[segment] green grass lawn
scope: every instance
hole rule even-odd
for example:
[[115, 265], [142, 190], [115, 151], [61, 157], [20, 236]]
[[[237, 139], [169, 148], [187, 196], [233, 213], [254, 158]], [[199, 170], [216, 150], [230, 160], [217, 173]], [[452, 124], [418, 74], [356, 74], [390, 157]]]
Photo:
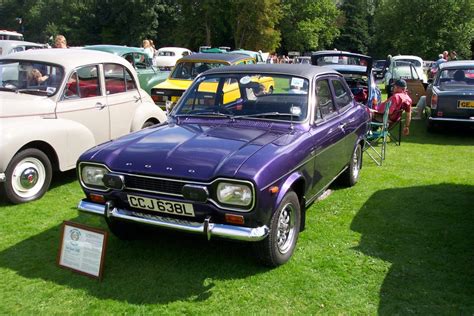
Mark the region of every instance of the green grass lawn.
[[141, 240], [124, 242], [110, 235], [105, 261], [104, 280], [100, 282], [57, 267], [56, 262], [62, 221], [69, 220], [106, 229], [104, 221], [91, 215], [79, 215], [75, 207], [83, 195], [73, 171], [56, 176], [51, 189], [42, 200], [18, 206], [0, 204], [0, 314], [205, 314], [360, 314], [473, 314], [474, 308], [474, 132], [451, 130], [427, 135], [424, 121], [413, 121], [410, 137], [404, 137], [400, 148], [390, 143], [384, 165], [378, 168], [366, 155], [359, 184], [352, 188], [331, 187], [332, 193], [325, 199], [312, 205], [308, 212], [306, 230], [301, 234], [294, 256], [287, 264], [275, 269], [264, 268], [255, 261], [247, 244], [217, 240], [206, 241], [204, 237], [158, 232]]

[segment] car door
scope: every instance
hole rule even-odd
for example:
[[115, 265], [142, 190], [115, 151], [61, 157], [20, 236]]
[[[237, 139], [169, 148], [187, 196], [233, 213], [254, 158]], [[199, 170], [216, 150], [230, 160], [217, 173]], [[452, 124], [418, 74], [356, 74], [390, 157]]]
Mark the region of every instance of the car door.
[[408, 94], [412, 100], [413, 104], [417, 103], [421, 96], [426, 95], [426, 92], [421, 75], [417, 73], [416, 67], [412, 64], [409, 65], [410, 69], [410, 75], [403, 79], [407, 82], [407, 86]]
[[316, 80], [316, 98], [315, 121], [311, 129], [311, 135], [313, 144], [312, 155], [314, 158], [314, 166], [313, 181], [310, 190], [310, 196], [312, 197], [321, 192], [337, 175], [343, 167], [346, 154], [344, 146], [344, 128], [341, 124], [332, 93], [329, 78], [324, 78]]
[[120, 64], [108, 63], [103, 65], [104, 83], [107, 102], [109, 107], [110, 117], [110, 132], [112, 140], [113, 139], [131, 132], [131, 124], [135, 114], [136, 110], [141, 103], [141, 100], [137, 84], [134, 77], [127, 68]]
[[97, 145], [104, 142], [110, 140], [109, 119], [109, 110], [106, 98], [102, 90], [99, 78], [101, 68], [97, 65], [89, 65], [78, 68], [70, 74], [62, 91], [62, 95], [56, 106], [56, 115], [58, 119], [71, 120], [79, 123], [85, 126], [91, 131], [94, 136]]

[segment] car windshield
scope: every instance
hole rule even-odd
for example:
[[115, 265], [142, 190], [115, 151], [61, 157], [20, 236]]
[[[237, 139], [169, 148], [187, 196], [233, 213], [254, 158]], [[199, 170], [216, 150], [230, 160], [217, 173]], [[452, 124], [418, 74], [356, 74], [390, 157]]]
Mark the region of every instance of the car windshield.
[[0, 91], [12, 91], [16, 92], [50, 96], [57, 92], [63, 79], [64, 73], [63, 68], [52, 64], [36, 61], [10, 60], [2, 60], [0, 63]]
[[218, 68], [226, 65], [227, 64], [216, 62], [179, 62], [175, 67], [171, 75], [171, 79], [179, 79], [192, 80], [197, 77], [197, 75], [207, 70], [214, 68]]
[[181, 98], [172, 115], [181, 116], [223, 116], [231, 118], [267, 119], [285, 121], [305, 121], [308, 111], [308, 89], [309, 83], [307, 79], [287, 75], [265, 74], [218, 74], [220, 75], [204, 76], [195, 81], [182, 98]]
[[401, 61], [397, 60], [394, 64], [393, 70], [392, 71], [392, 75], [394, 79], [414, 79], [419, 80], [419, 76], [414, 66], [411, 62]]
[[438, 85], [440, 89], [445, 90], [474, 90], [474, 68], [468, 68], [464, 69], [444, 69], [440, 74], [437, 81], [436, 85]]
[[320, 66], [329, 65], [339, 64], [340, 65], [356, 65], [367, 66], [368, 60], [367, 62], [367, 58], [365, 58], [357, 56], [341, 56], [336, 55], [332, 56], [322, 56], [316, 59], [316, 64]]
[[396, 62], [406, 62], [411, 63], [416, 67], [421, 67], [421, 62], [419, 60], [415, 59], [396, 59]]

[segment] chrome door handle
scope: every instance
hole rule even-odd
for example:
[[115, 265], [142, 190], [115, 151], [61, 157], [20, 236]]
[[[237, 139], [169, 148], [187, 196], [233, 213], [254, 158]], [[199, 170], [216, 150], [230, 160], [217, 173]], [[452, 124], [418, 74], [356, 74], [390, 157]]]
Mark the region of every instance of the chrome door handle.
[[97, 102], [95, 105], [95, 107], [99, 110], [101, 110], [105, 108], [106, 106], [106, 104], [102, 104], [101, 102]]
[[346, 128], [347, 123], [340, 123], [338, 127], [343, 131], [344, 131], [345, 126]]

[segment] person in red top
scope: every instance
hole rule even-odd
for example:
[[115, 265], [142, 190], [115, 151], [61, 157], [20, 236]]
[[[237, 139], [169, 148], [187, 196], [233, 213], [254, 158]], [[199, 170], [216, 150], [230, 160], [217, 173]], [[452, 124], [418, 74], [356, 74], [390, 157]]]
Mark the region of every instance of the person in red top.
[[390, 101], [391, 105], [389, 111], [389, 123], [392, 124], [400, 120], [403, 111], [405, 111], [406, 115], [405, 125], [402, 133], [406, 136], [409, 135], [409, 129], [411, 121], [411, 109], [412, 101], [407, 92], [407, 84], [405, 80], [401, 79], [395, 82], [394, 86], [393, 95], [384, 102], [381, 103], [373, 112], [373, 121], [383, 122], [383, 114], [385, 107], [386, 102]]

